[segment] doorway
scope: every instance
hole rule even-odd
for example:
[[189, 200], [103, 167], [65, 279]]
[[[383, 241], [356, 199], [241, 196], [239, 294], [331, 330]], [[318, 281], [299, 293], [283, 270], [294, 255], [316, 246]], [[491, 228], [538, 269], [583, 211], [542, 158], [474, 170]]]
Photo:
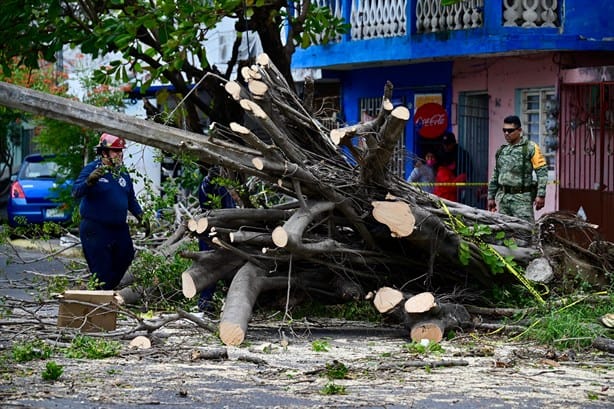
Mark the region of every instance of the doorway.
[[603, 82], [587, 84], [562, 84], [560, 94], [561, 111], [559, 127], [560, 142], [559, 155], [559, 178], [560, 182], [559, 197], [559, 209], [584, 214], [588, 222], [599, 226], [598, 230], [606, 240], [614, 241], [614, 220], [610, 214], [614, 206], [614, 83]]
[[458, 133], [457, 138], [459, 146], [467, 151], [469, 159], [466, 163], [459, 163], [459, 173], [467, 173], [467, 185], [459, 190], [459, 196], [460, 202], [470, 206], [482, 209], [486, 209], [488, 176], [489, 120], [488, 110], [489, 98], [486, 92], [464, 92], [459, 94], [458, 117]]

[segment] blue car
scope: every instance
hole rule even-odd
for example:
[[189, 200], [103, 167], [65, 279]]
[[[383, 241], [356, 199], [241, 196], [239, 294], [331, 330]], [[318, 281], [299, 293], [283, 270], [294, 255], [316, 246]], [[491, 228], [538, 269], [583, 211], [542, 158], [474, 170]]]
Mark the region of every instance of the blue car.
[[60, 177], [58, 173], [58, 166], [51, 156], [45, 156], [38, 154], [27, 155], [21, 166], [16, 178], [11, 187], [7, 205], [7, 213], [9, 225], [14, 227], [28, 223], [56, 222], [61, 223], [69, 221], [71, 217], [71, 211], [68, 205], [58, 202], [58, 181]]

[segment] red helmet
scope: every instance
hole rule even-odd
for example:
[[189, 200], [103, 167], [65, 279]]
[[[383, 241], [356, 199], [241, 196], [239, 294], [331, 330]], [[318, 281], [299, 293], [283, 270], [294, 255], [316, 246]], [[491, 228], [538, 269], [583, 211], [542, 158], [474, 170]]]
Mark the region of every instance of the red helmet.
[[121, 137], [120, 137], [106, 133], [103, 133], [100, 138], [99, 144], [95, 147], [101, 149], [125, 149], [125, 140]]

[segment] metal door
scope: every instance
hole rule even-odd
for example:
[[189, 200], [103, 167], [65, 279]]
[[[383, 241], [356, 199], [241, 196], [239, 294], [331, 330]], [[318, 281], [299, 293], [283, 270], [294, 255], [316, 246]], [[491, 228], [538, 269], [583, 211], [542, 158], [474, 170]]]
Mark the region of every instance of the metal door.
[[489, 125], [488, 106], [489, 98], [486, 93], [461, 93], [459, 97], [458, 116], [458, 144], [467, 151], [471, 163], [459, 163], [459, 173], [467, 173], [467, 185], [460, 190], [460, 201], [465, 204], [482, 209], [486, 209], [488, 173], [488, 161]]
[[561, 111], [559, 127], [560, 140], [559, 157], [559, 178], [560, 182], [559, 197], [559, 209], [577, 213], [581, 208], [589, 223], [599, 225], [598, 231], [608, 240], [614, 242], [614, 218], [609, 214], [614, 208], [614, 83], [603, 83], [586, 84], [561, 84]]

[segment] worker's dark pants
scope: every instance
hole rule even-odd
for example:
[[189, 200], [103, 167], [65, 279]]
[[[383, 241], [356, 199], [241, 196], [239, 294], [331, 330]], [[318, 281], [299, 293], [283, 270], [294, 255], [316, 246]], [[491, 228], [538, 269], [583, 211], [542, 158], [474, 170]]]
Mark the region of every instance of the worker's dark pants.
[[134, 257], [134, 249], [128, 226], [126, 223], [119, 225], [113, 225], [103, 224], [87, 219], [83, 219], [80, 225], [80, 236], [83, 250], [90, 272], [97, 278], [100, 283], [99, 289], [108, 290], [115, 289], [129, 267]]
[[[216, 289], [216, 285], [215, 283], [210, 286], [205, 288], [201, 291], [199, 299], [197, 304], [200, 311], [210, 311], [214, 308], [211, 302]], [[203, 240], [199, 240], [199, 251], [211, 250], [212, 248]]]

